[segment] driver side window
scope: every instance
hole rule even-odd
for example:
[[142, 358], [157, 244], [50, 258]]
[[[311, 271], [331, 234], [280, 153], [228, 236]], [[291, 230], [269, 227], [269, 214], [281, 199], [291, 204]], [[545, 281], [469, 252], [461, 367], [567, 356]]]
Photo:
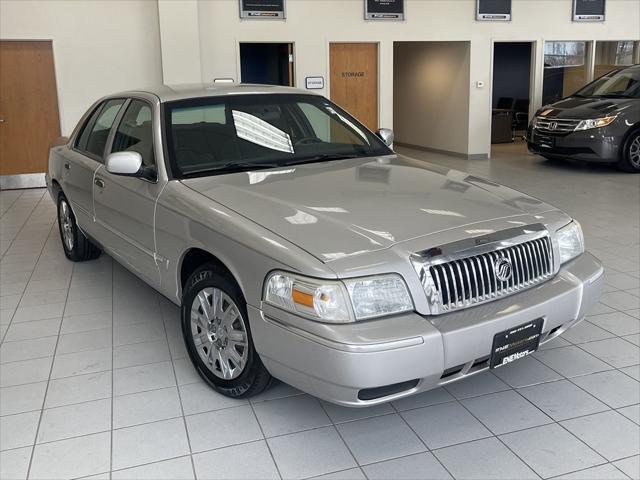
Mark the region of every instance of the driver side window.
[[145, 102], [140, 100], [134, 99], [130, 103], [125, 112], [115, 134], [111, 152], [133, 151], [137, 152], [141, 155], [143, 165], [148, 167], [155, 165], [153, 142], [152, 113], [151, 107]]

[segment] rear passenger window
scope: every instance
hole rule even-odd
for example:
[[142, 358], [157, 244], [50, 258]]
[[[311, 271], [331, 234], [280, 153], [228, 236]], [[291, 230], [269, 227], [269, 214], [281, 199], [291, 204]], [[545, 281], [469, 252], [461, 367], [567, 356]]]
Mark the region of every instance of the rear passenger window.
[[81, 135], [76, 147], [85, 152], [90, 153], [98, 157], [102, 158], [111, 127], [118, 113], [124, 102], [123, 98], [106, 101], [101, 108], [96, 109], [96, 111], [88, 120], [84, 127]]
[[155, 164], [154, 157], [153, 142], [152, 111], [150, 106], [145, 102], [138, 100], [132, 100], [126, 110], [119, 125], [115, 135], [111, 152], [132, 151], [139, 152], [142, 158], [143, 165], [147, 166], [151, 166]]

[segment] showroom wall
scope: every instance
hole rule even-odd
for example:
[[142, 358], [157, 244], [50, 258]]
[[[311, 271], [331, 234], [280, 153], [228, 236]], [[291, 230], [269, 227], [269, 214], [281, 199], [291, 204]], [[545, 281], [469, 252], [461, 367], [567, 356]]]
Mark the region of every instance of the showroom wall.
[[[217, 77], [240, 78], [239, 42], [295, 42], [296, 85], [303, 86], [305, 76], [321, 75], [328, 79], [329, 42], [379, 42], [379, 126], [393, 127], [393, 41], [470, 41], [469, 115], [466, 154], [482, 157], [490, 152], [492, 41], [526, 40], [534, 42], [536, 74], [532, 104], [542, 104], [543, 46], [544, 40], [640, 40], [640, 2], [636, 0], [608, 0], [606, 23], [576, 23], [571, 21], [571, 0], [513, 0], [512, 22], [478, 22], [474, 20], [475, 0], [405, 0], [406, 21], [364, 21], [363, 0], [286, 0], [287, 20], [240, 20], [237, 0], [187, 0], [97, 1], [81, 2], [58, 0], [36, 1], [1, 0], [0, 5], [0, 36], [4, 39], [53, 39], [63, 132], [68, 132], [88, 103], [100, 95], [124, 88], [160, 82], [210, 81]], [[484, 86], [478, 89], [475, 82], [483, 82]]]
[[1, 0], [0, 5], [0, 38], [12, 40], [52, 40], [62, 134], [70, 133], [86, 109], [101, 96], [121, 90], [162, 83], [158, 11], [155, 1], [141, 0], [122, 2], [102, 1], [34, 0]]
[[469, 64], [470, 50], [470, 42], [396, 42], [394, 50], [394, 65], [393, 117], [396, 142], [435, 150], [465, 154], [468, 149], [469, 86], [470, 76]]

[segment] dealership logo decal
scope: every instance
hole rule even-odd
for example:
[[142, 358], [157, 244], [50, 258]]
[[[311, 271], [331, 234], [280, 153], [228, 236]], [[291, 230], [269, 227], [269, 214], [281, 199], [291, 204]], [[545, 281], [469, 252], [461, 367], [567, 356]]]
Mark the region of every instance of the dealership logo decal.
[[495, 262], [494, 267], [494, 271], [497, 279], [501, 281], [507, 281], [511, 278], [513, 271], [512, 264], [510, 260], [505, 257], [501, 257]]

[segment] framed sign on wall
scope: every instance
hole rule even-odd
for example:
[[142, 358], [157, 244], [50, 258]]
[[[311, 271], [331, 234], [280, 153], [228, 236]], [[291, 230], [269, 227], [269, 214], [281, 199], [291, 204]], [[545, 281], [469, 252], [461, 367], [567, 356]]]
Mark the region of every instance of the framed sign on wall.
[[511, 14], [512, 0], [477, 0], [476, 5], [476, 20], [481, 21], [511, 21]]
[[365, 20], [404, 20], [404, 0], [365, 0]]
[[240, 8], [240, 18], [263, 19], [282, 19], [286, 18], [285, 13], [285, 0], [239, 0]]
[[605, 0], [573, 0], [573, 21], [588, 22], [601, 22], [605, 20]]

